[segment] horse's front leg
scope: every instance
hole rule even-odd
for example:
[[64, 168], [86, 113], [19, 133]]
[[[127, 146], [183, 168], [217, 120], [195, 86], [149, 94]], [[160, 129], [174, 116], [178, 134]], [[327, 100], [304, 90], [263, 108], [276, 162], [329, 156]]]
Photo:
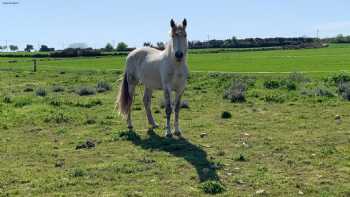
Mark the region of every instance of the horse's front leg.
[[172, 135], [170, 123], [171, 114], [172, 110], [171, 103], [171, 89], [169, 87], [165, 87], [167, 88], [164, 88], [164, 94], [165, 104], [166, 120], [166, 127], [165, 136], [168, 137], [172, 137]]
[[178, 136], [181, 136], [181, 129], [179, 127], [179, 114], [181, 106], [181, 98], [183, 93], [183, 89], [182, 91], [176, 91], [175, 100], [175, 115], [174, 126], [175, 130], [174, 134]]
[[153, 115], [152, 117], [151, 106], [152, 90], [152, 89], [145, 87], [144, 95], [143, 100], [145, 109], [149, 124], [152, 126], [152, 129], [158, 128], [159, 127], [157, 123], [154, 120]]

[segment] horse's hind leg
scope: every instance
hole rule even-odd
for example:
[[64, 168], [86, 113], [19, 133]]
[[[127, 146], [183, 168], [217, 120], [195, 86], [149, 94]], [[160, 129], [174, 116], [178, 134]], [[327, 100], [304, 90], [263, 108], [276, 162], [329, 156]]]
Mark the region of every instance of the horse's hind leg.
[[153, 129], [159, 127], [157, 123], [154, 120], [153, 115], [152, 117], [151, 106], [152, 90], [152, 89], [145, 87], [143, 100], [145, 109], [149, 124], [151, 125]]
[[[136, 84], [132, 82], [130, 83], [129, 81], [129, 87], [128, 85], [129, 93], [129, 94], [131, 98], [131, 106], [134, 99], [134, 95], [135, 89]], [[131, 116], [131, 107], [130, 105], [130, 109], [127, 115], [127, 119], [128, 129], [131, 130], [133, 129], [133, 126]]]

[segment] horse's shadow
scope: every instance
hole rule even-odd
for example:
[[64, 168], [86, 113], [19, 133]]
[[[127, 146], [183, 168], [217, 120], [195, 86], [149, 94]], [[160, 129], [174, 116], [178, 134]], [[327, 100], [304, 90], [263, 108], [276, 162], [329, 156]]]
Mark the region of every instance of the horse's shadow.
[[130, 141], [134, 144], [144, 149], [156, 150], [161, 151], [167, 152], [177, 157], [182, 157], [187, 161], [196, 169], [200, 182], [208, 181], [209, 180], [220, 181], [215, 168], [212, 167], [214, 164], [207, 159], [207, 153], [202, 149], [196, 145], [192, 144], [187, 140], [183, 138], [177, 138], [179, 139], [162, 137], [157, 134], [152, 130], [148, 130], [148, 138], [143, 139], [134, 131], [128, 131], [124, 137], [126, 139]]

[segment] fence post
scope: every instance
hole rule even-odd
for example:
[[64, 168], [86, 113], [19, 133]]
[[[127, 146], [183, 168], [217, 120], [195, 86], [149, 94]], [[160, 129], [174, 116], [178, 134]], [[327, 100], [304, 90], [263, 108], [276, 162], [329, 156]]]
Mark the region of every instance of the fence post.
[[37, 68], [37, 60], [35, 58], [33, 61], [33, 71], [36, 72]]

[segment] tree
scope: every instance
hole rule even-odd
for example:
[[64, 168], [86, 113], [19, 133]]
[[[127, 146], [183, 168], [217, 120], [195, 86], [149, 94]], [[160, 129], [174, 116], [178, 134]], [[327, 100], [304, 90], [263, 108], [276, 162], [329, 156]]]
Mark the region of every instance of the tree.
[[44, 52], [50, 51], [49, 50], [49, 49], [47, 45], [41, 45], [40, 49], [39, 50], [39, 51]]
[[17, 51], [18, 50], [18, 46], [14, 45], [10, 45], [9, 47], [11, 51]]
[[33, 45], [29, 44], [27, 44], [25, 49], [23, 49], [27, 52], [32, 52], [30, 51], [34, 49]]
[[165, 49], [165, 44], [162, 42], [157, 42], [157, 48], [161, 50]]
[[118, 43], [116, 50], [119, 51], [126, 51], [128, 47], [126, 43], [122, 42]]
[[113, 51], [114, 48], [113, 48], [112, 44], [108, 43], [107, 43], [104, 49], [104, 50], [109, 52]]

